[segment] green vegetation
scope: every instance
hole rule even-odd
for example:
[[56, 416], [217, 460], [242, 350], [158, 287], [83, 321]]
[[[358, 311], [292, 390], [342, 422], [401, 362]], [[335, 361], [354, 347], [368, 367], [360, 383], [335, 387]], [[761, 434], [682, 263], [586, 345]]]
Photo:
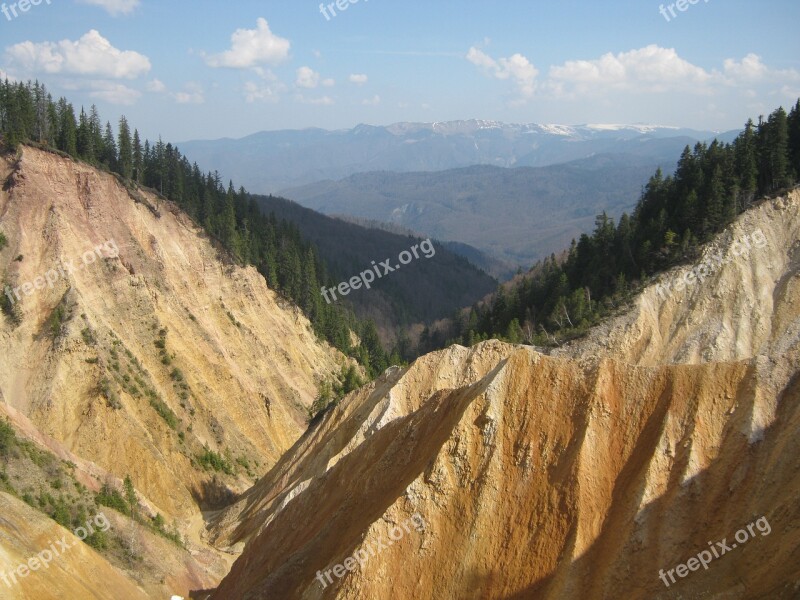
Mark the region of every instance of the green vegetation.
[[122, 408], [121, 402], [116, 392], [112, 387], [112, 383], [108, 378], [104, 377], [100, 381], [98, 385], [101, 395], [106, 399], [108, 406], [113, 409], [118, 410]]
[[97, 504], [111, 508], [124, 515], [131, 516], [131, 507], [119, 491], [106, 484], [105, 484], [95, 498]]
[[66, 309], [62, 301], [52, 312], [48, 321], [48, 327], [53, 338], [54, 339], [58, 339], [63, 332], [63, 326], [68, 317]]
[[361, 387], [364, 383], [354, 365], [343, 366], [339, 375], [331, 380], [323, 380], [319, 385], [317, 398], [309, 409], [309, 421], [313, 420], [316, 416], [323, 412], [331, 406], [335, 406], [349, 393]]
[[[31, 442], [18, 438], [9, 422], [0, 420], [0, 456], [5, 466], [0, 475], [0, 490], [7, 492], [19, 497], [30, 506], [46, 514], [55, 521], [70, 530], [86, 524], [90, 517], [98, 512], [98, 504], [82, 485], [74, 479], [69, 470], [76, 468], [73, 463], [61, 462], [53, 455], [37, 447]], [[38, 469], [40, 475], [44, 477], [52, 490], [59, 492], [57, 496], [47, 490], [39, 489], [37, 494], [30, 485], [20, 495], [11, 483], [7, 470], [12, 468], [16, 473], [15, 477], [20, 478], [22, 473], [29, 476]], [[97, 530], [83, 541], [97, 550], [103, 550], [110, 547], [112, 537], [106, 532]], [[109, 493], [97, 495], [102, 499], [114, 497]], [[126, 509], [123, 503], [117, 505]], [[107, 505], [112, 506], [113, 499]]]
[[171, 541], [180, 547], [184, 547], [184, 543], [176, 526], [171, 532], [166, 529], [166, 523], [164, 518], [159, 514], [157, 514], [152, 520], [150, 524], [157, 533], [163, 537]]
[[369, 375], [373, 376], [388, 367], [388, 357], [379, 344], [366, 349], [354, 347], [351, 342], [351, 330], [363, 339], [366, 325], [341, 305], [324, 303], [320, 293], [322, 282], [332, 287], [335, 282], [315, 247], [303, 239], [294, 225], [262, 212], [257, 202], [242, 188], [236, 189], [231, 181], [226, 188], [218, 173], [203, 173], [170, 143], [142, 141], [137, 130], [132, 130], [125, 116], [120, 117], [116, 138], [109, 121], [103, 126], [97, 107], [91, 106], [88, 115], [82, 107], [77, 118], [73, 105], [63, 98], [53, 101], [42, 83], [6, 82], [0, 83], [0, 131], [6, 144], [13, 148], [22, 143], [29, 143], [91, 164], [119, 175], [129, 188], [135, 190], [140, 185], [153, 189], [162, 197], [174, 202], [201, 226], [231, 261], [242, 264], [252, 264], [265, 276], [271, 288], [299, 306], [312, 322], [315, 332], [345, 353], [363, 361]]
[[87, 328], [82, 329], [81, 334], [84, 341], [88, 346], [96, 346], [96, 340], [92, 331], [89, 327], [85, 327]]
[[202, 454], [200, 454], [197, 458], [198, 463], [206, 470], [213, 470], [219, 472], [223, 472], [229, 475], [233, 475], [234, 473], [233, 467], [227, 459], [218, 453], [210, 449], [206, 445]]
[[800, 103], [799, 99], [789, 114], [781, 107], [755, 125], [749, 120], [743, 131], [731, 145], [715, 141], [684, 149], [674, 176], [665, 177], [659, 169], [646, 186], [633, 215], [624, 214], [617, 224], [604, 213], [597, 217], [595, 231], [573, 242], [565, 260], [559, 262], [554, 255], [536, 265], [529, 275], [515, 285], [500, 288], [490, 302], [476, 306], [453, 320], [449, 326], [436, 331], [424, 330], [420, 344], [422, 352], [455, 341], [468, 345], [493, 337], [542, 345], [552, 345], [580, 335], [624, 303], [652, 276], [677, 264], [696, 259], [701, 244], [711, 239], [758, 198], [775, 193], [796, 183], [800, 174]]
[[0, 281], [0, 310], [9, 320], [14, 326], [19, 325], [21, 318], [14, 302], [5, 294], [6, 284], [4, 281]]
[[8, 243], [7, 238], [4, 233], [0, 230], [0, 251], [1, 251], [6, 247]]
[[163, 401], [154, 390], [148, 389], [146, 392], [151, 407], [158, 413], [171, 429], [176, 430], [180, 421], [177, 416]]

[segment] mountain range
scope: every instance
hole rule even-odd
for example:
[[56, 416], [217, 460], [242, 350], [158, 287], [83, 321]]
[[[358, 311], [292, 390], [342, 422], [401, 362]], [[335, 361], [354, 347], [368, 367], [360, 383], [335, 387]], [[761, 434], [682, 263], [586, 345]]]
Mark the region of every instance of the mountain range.
[[[286, 196], [307, 207], [326, 214], [344, 214], [395, 224], [439, 239], [467, 244], [503, 262], [525, 267], [550, 254], [566, 248], [572, 239], [593, 228], [595, 216], [604, 211], [612, 218], [632, 209], [641, 194], [642, 187], [659, 166], [641, 157], [605, 154], [569, 163], [544, 167], [521, 167], [509, 169], [486, 165], [434, 172], [395, 173], [386, 171], [356, 174], [339, 181], [323, 181], [285, 191]], [[674, 159], [669, 162], [669, 170], [674, 169]]]
[[633, 155], [656, 163], [677, 158], [684, 146], [720, 135], [727, 140], [731, 135], [718, 132], [649, 125], [578, 125], [508, 124], [484, 119], [429, 123], [398, 123], [386, 126], [359, 125], [351, 129], [329, 130], [316, 128], [259, 132], [240, 139], [196, 140], [179, 143], [181, 150], [204, 170], [218, 170], [226, 180], [232, 178], [254, 193], [272, 193], [326, 179], [341, 179], [360, 172], [388, 170], [397, 172], [434, 171], [479, 165], [491, 165], [501, 167], [552, 165], [589, 157], [602, 153]]

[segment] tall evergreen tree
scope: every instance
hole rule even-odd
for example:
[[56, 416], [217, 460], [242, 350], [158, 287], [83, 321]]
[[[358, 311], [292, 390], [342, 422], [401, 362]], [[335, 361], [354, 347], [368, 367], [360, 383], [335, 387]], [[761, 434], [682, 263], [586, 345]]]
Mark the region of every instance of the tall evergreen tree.
[[800, 177], [800, 98], [788, 114], [789, 156], [791, 172], [791, 178], [796, 182]]
[[57, 106], [58, 124], [57, 147], [60, 150], [73, 156], [77, 155], [77, 126], [72, 105], [68, 103], [64, 97], [59, 99]]
[[139, 134], [137, 129], [135, 129], [133, 139], [133, 178], [137, 183], [141, 183], [142, 181], [144, 165], [144, 154]]
[[767, 126], [767, 145], [766, 152], [768, 156], [770, 191], [789, 186], [789, 135], [787, 115], [784, 109], [780, 107], [771, 114]]
[[119, 118], [118, 145], [118, 169], [120, 174], [127, 179], [131, 179], [133, 174], [133, 148], [130, 129], [128, 122], [124, 115]]
[[77, 151], [80, 158], [88, 162], [92, 163], [96, 162], [96, 156], [94, 144], [94, 139], [92, 134], [90, 120], [82, 106], [79, 118], [77, 136]]
[[109, 122], [106, 122], [105, 132], [103, 136], [103, 141], [101, 159], [102, 164], [106, 165], [110, 170], [114, 171], [117, 169], [118, 161], [118, 156], [116, 143], [113, 131]]

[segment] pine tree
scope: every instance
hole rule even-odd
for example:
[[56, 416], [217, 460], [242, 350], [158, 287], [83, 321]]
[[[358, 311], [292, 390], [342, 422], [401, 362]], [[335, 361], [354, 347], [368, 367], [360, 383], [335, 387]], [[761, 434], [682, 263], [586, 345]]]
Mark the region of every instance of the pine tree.
[[139, 134], [137, 129], [135, 129], [133, 139], [133, 179], [138, 183], [142, 182], [144, 167], [144, 154]]
[[102, 164], [106, 165], [111, 171], [116, 171], [118, 162], [118, 157], [116, 143], [113, 131], [109, 122], [106, 122], [105, 133], [103, 137], [103, 141], [101, 159]]
[[782, 107], [771, 113], [767, 126], [767, 149], [769, 169], [769, 179], [772, 190], [790, 186], [789, 171], [789, 134], [787, 116], [785, 111]]
[[791, 173], [791, 179], [795, 182], [800, 180], [800, 98], [797, 102], [788, 115], [788, 119], [789, 138], [788, 142], [789, 146], [789, 154]]
[[119, 121], [118, 144], [118, 164], [117, 168], [119, 173], [126, 179], [131, 179], [133, 174], [133, 150], [130, 129], [127, 120], [125, 116], [121, 116]]
[[44, 84], [39, 85], [37, 81], [34, 85], [34, 98], [36, 121], [34, 136], [35, 141], [45, 144], [49, 143], [51, 138], [51, 133], [50, 124], [48, 116], [48, 95]]
[[96, 163], [96, 155], [92, 133], [90, 120], [82, 107], [80, 112], [77, 135], [77, 150], [79, 158], [91, 163]]
[[68, 103], [64, 97], [60, 98], [57, 106], [58, 122], [57, 148], [73, 156], [77, 156], [77, 126], [72, 105]]
[[757, 187], [758, 166], [757, 161], [757, 148], [756, 135], [752, 119], [748, 119], [744, 130], [737, 138], [734, 143], [735, 162], [736, 170], [739, 175], [739, 187], [744, 200], [743, 205], [747, 206], [752, 200], [756, 191]]
[[91, 138], [91, 146], [93, 150], [94, 162], [101, 162], [105, 154], [103, 134], [102, 131], [102, 124], [97, 106], [93, 104], [90, 109], [89, 118], [89, 131]]

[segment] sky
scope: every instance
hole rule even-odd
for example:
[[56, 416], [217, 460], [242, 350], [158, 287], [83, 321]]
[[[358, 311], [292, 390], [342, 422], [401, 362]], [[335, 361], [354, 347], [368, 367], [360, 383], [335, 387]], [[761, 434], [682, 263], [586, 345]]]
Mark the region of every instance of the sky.
[[318, 0], [240, 0], [219, 3], [203, 0], [39, 0], [15, 0], [0, 5], [0, 75], [19, 80], [40, 79], [55, 97], [66, 96], [76, 107], [97, 104], [103, 118], [115, 122], [122, 113], [146, 137], [174, 141], [246, 136], [257, 131], [317, 127], [329, 129], [349, 128], [361, 123], [384, 125], [404, 121], [429, 122], [477, 118], [517, 123], [639, 123], [727, 131], [782, 105], [788, 108], [800, 97], [800, 3], [796, 0], [682, 0], [674, 3], [655, 0], [587, 1], [497, 0], [493, 2], [466, 0], [337, 0], [322, 7]]

